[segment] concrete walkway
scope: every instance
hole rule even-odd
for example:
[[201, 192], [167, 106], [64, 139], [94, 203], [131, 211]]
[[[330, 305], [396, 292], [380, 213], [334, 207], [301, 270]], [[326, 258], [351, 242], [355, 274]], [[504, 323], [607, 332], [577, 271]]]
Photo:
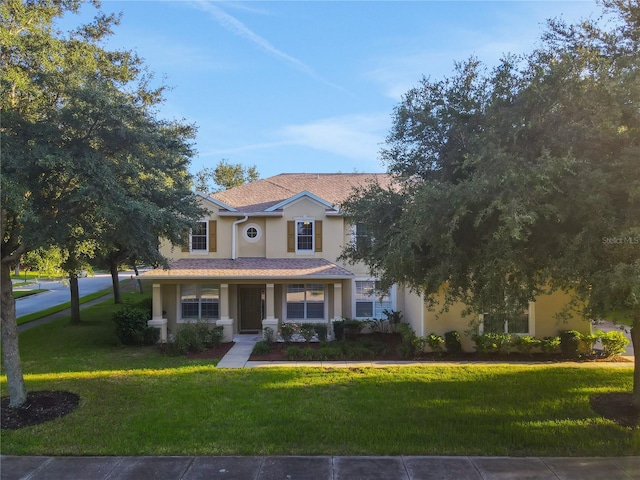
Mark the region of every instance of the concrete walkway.
[[268, 480], [286, 479], [333, 480], [496, 480], [500, 479], [571, 480], [625, 480], [640, 479], [640, 457], [553, 458], [549, 457], [451, 457], [404, 456], [400, 457], [295, 456], [199, 457], [189, 456], [167, 457], [35, 457], [1, 456], [1, 480], [49, 480], [68, 479], [97, 480], [185, 480], [207, 479]]

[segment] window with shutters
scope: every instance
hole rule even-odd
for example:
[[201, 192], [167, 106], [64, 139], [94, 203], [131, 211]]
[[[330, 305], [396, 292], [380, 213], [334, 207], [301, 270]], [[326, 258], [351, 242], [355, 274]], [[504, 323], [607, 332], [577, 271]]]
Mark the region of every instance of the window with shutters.
[[322, 252], [322, 230], [323, 221], [305, 218], [287, 221], [287, 251], [292, 253], [305, 254], [311, 254], [315, 252]]
[[182, 248], [182, 252], [189, 252], [199, 254], [203, 254], [209, 252], [217, 252], [217, 221], [215, 220], [197, 222], [191, 230], [185, 233], [185, 238], [188, 238]]
[[196, 224], [192, 230], [191, 235], [191, 251], [195, 252], [200, 251], [207, 251], [207, 222], [202, 221]]

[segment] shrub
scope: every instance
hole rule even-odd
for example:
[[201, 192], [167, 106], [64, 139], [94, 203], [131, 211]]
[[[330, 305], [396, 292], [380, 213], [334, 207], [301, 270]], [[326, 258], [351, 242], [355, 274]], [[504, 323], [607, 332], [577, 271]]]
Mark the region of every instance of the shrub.
[[314, 329], [317, 337], [320, 342], [328, 340], [327, 339], [328, 329], [328, 325], [324, 323], [317, 323], [319, 324], [314, 324]]
[[263, 331], [263, 339], [268, 342], [272, 343], [276, 341], [276, 335], [274, 331], [271, 327], [265, 327]]
[[444, 337], [446, 349], [448, 353], [457, 354], [462, 353], [462, 347], [459, 333], [456, 331], [450, 331], [445, 333]]
[[345, 319], [343, 324], [344, 328], [344, 338], [348, 340], [354, 340], [361, 331], [363, 326], [363, 322], [359, 320], [351, 319]]
[[335, 360], [343, 358], [343, 353], [341, 348], [327, 345], [323, 345], [318, 351], [318, 355], [319, 359], [324, 360]]
[[301, 358], [302, 354], [302, 349], [296, 346], [293, 345], [286, 348], [285, 353], [286, 358], [290, 361], [293, 360], [297, 360]]
[[333, 329], [335, 340], [342, 340], [344, 337], [344, 326], [345, 320], [337, 320], [333, 322]]
[[294, 322], [288, 323], [283, 322], [281, 328], [281, 335], [284, 341], [287, 343], [291, 342], [293, 335], [298, 333], [300, 329], [300, 325]]
[[270, 353], [272, 344], [270, 341], [266, 340], [261, 340], [256, 343], [253, 349], [253, 354], [258, 355], [265, 355], [269, 353]]
[[509, 334], [501, 333], [486, 333], [481, 335], [473, 335], [472, 338], [476, 345], [476, 351], [480, 353], [508, 353], [511, 343], [511, 337]]
[[388, 310], [386, 308], [383, 312], [387, 317], [388, 324], [390, 332], [395, 332], [397, 327], [400, 323], [403, 317], [400, 311]]
[[147, 326], [147, 320], [150, 318], [146, 310], [127, 305], [119, 311], [114, 312], [112, 318], [116, 325], [116, 335], [122, 344], [127, 345], [151, 345], [157, 343], [160, 333], [157, 328]]
[[388, 333], [390, 330], [390, 325], [387, 320], [381, 319], [371, 318], [373, 319], [365, 320], [364, 322], [369, 328], [372, 333]]
[[426, 338], [426, 342], [432, 351], [438, 353], [438, 354], [442, 353], [444, 349], [445, 341], [443, 337], [432, 332]]
[[148, 296], [140, 300], [134, 304], [134, 307], [139, 308], [146, 311], [150, 319], [152, 316], [152, 297]]
[[306, 343], [309, 343], [312, 338], [316, 335], [315, 329], [313, 324], [309, 324], [305, 323], [300, 325], [299, 330], [300, 335], [303, 337]]
[[597, 341], [599, 337], [595, 334], [580, 334], [579, 337], [580, 342], [579, 347], [579, 355], [585, 355], [589, 356], [593, 354], [594, 348]]
[[597, 332], [598, 335], [602, 343], [604, 357], [609, 357], [615, 355], [619, 355], [625, 352], [626, 348], [629, 343], [629, 340], [621, 331], [615, 330], [607, 332]]
[[518, 351], [518, 352], [522, 353], [529, 354], [533, 348], [540, 346], [541, 342], [540, 340], [535, 338], [531, 336], [515, 336], [512, 343]]
[[544, 337], [540, 342], [540, 347], [543, 352], [548, 353], [553, 353], [557, 351], [561, 343], [561, 339], [557, 336], [553, 337], [549, 336], [550, 337]]
[[580, 353], [580, 332], [573, 330], [564, 330], [560, 332], [560, 346], [562, 353], [565, 357], [572, 358], [578, 357]]
[[410, 358], [422, 354], [424, 350], [426, 340], [424, 338], [418, 337], [408, 324], [401, 323], [396, 327], [401, 336], [401, 342], [397, 350], [399, 355], [405, 358]]
[[181, 325], [173, 341], [168, 346], [169, 352], [176, 355], [184, 355], [189, 352], [194, 353], [198, 353], [203, 351], [207, 348], [213, 348], [220, 345], [223, 337], [223, 327], [219, 326], [212, 326], [205, 322], [198, 322], [194, 323], [189, 323]]

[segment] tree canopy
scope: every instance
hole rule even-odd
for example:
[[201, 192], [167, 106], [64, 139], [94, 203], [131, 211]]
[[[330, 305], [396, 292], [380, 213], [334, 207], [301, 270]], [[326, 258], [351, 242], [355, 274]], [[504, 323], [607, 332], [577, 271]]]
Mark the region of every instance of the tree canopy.
[[[622, 309], [635, 318], [632, 336], [637, 356], [640, 351], [640, 10], [637, 1], [604, 0], [602, 18], [569, 26], [561, 21], [550, 21], [538, 48], [529, 55], [504, 57], [497, 67], [489, 70], [474, 58], [457, 65], [453, 75], [437, 82], [424, 77], [419, 85], [407, 92], [394, 112], [393, 125], [380, 155], [397, 181], [387, 190], [373, 184], [356, 192], [342, 207], [354, 223], [362, 223], [374, 241], [364, 245], [353, 243], [344, 248], [344, 259], [365, 262], [387, 285], [398, 282], [423, 293], [433, 302], [444, 286], [447, 304], [463, 301], [471, 312], [517, 312], [537, 295], [559, 289], [572, 293], [588, 315], [595, 316]], [[634, 400], [640, 407], [640, 375], [636, 370]]]
[[164, 86], [155, 87], [141, 60], [132, 51], [111, 51], [103, 48], [103, 40], [111, 34], [120, 17], [98, 12], [93, 22], [66, 33], [56, 31], [55, 21], [67, 13], [77, 13], [83, 1], [40, 0], [31, 2], [9, 1], [0, 3], [0, 67], [2, 71], [0, 100], [2, 164], [1, 232], [2, 236], [2, 330], [3, 352], [12, 406], [20, 405], [25, 399], [15, 328], [15, 310], [8, 270], [25, 252], [40, 247], [57, 246], [67, 252], [64, 268], [69, 273], [72, 296], [72, 318], [79, 320], [77, 297], [77, 274], [85, 262], [99, 251], [129, 250], [145, 261], [158, 262], [162, 260], [157, 251], [158, 237], [179, 243], [181, 233], [199, 218], [201, 211], [190, 189], [191, 178], [187, 170], [191, 156], [195, 127], [184, 122], [159, 119], [155, 107], [163, 101]]
[[259, 178], [259, 173], [256, 166], [244, 166], [240, 163], [236, 164], [229, 163], [226, 159], [222, 159], [215, 168], [204, 167], [195, 173], [195, 189], [200, 192], [209, 193], [225, 190], [258, 180]]

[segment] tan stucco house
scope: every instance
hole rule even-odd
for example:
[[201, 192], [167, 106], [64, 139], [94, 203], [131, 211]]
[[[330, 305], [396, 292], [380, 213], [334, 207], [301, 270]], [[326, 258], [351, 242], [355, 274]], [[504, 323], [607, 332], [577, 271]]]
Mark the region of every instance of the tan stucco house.
[[[418, 336], [455, 330], [461, 333], [469, 327], [469, 318], [461, 315], [463, 307], [455, 308], [440, 316], [426, 308], [422, 297], [395, 285], [383, 298], [375, 294], [375, 282], [364, 265], [346, 265], [337, 260], [344, 245], [358, 233], [342, 214], [339, 207], [355, 187], [371, 182], [388, 185], [392, 179], [386, 174], [281, 174], [210, 195], [198, 194], [208, 213], [188, 235], [187, 246], [181, 248], [163, 244], [160, 252], [172, 261], [170, 269], [158, 269], [147, 272], [142, 276], [153, 281], [153, 317], [150, 323], [170, 333], [175, 332], [181, 324], [201, 320], [223, 326], [226, 341], [236, 333], [257, 332], [267, 327], [277, 331], [280, 323], [293, 321], [331, 324], [332, 320], [342, 318], [384, 318], [383, 309], [400, 310]], [[533, 301], [517, 324], [503, 326], [506, 331], [543, 337], [557, 334], [560, 329], [573, 328], [588, 332], [591, 324], [577, 317], [559, 325], [554, 316], [566, 303], [569, 298], [553, 295]]]

